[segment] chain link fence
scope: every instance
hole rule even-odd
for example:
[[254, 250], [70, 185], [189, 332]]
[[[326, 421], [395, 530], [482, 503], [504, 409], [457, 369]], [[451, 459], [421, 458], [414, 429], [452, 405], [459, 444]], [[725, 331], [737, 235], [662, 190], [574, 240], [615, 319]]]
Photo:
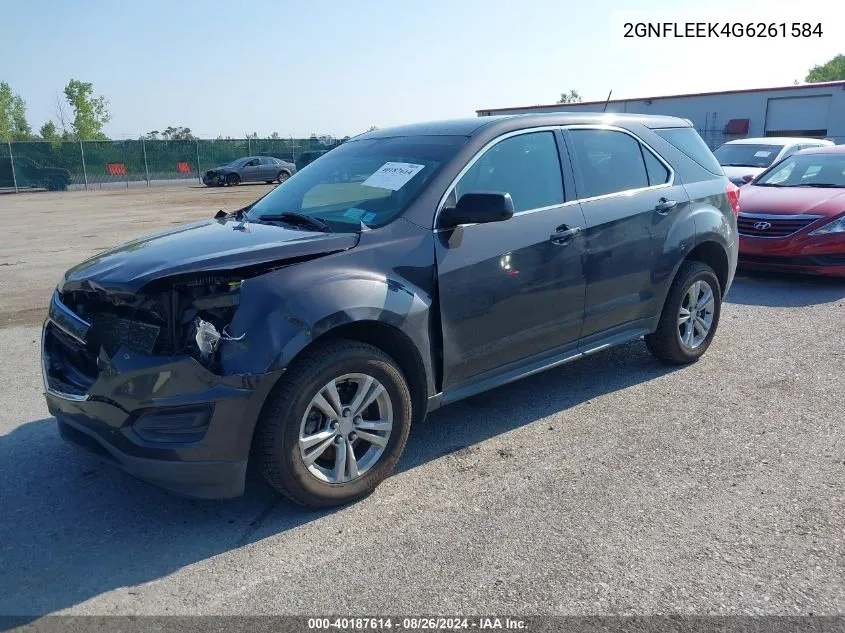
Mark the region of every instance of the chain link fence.
[[146, 184], [174, 181], [201, 181], [202, 172], [245, 156], [270, 156], [295, 162], [307, 152], [329, 150], [343, 141], [312, 139], [244, 139], [138, 140], [46, 142], [42, 141], [8, 142], [0, 144], [0, 189], [12, 189], [16, 191], [37, 189], [60, 190], [79, 188], [94, 189], [110, 186]]

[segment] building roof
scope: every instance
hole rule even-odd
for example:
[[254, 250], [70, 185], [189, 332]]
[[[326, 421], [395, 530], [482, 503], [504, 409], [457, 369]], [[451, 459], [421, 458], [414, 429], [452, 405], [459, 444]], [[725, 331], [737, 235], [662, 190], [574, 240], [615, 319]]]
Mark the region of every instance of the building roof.
[[477, 114], [484, 113], [509, 112], [513, 110], [543, 110], [559, 108], [569, 106], [578, 106], [599, 105], [603, 107], [605, 103], [612, 104], [636, 101], [650, 101], [664, 99], [686, 98], [772, 91], [781, 91], [814, 88], [831, 88], [841, 86], [845, 89], [845, 80], [839, 81], [823, 82], [764, 88], [755, 88], [709, 92], [653, 96], [649, 97], [640, 97], [594, 101], [577, 102], [569, 104], [551, 104], [527, 106], [516, 106], [500, 108], [487, 108], [476, 110]]

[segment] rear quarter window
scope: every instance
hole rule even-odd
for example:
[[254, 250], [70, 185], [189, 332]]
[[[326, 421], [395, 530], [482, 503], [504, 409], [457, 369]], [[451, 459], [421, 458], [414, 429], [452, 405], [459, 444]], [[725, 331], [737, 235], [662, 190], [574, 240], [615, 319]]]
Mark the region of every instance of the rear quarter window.
[[694, 128], [676, 128], [654, 129], [653, 132], [668, 142], [708, 171], [716, 175], [724, 175], [723, 169], [709, 148]]

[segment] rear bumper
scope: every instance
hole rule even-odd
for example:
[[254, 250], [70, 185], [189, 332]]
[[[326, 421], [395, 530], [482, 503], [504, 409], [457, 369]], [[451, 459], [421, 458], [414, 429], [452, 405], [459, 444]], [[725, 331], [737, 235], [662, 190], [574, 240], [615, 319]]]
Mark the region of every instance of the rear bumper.
[[207, 498], [227, 498], [241, 495], [244, 490], [246, 468], [254, 429], [267, 395], [284, 370], [259, 375], [218, 376], [189, 356], [163, 357], [143, 355], [121, 347], [110, 359], [102, 350], [96, 361], [97, 373], [86, 385], [83, 371], [74, 365], [73, 340], [54, 320], [45, 321], [42, 338], [42, 370], [48, 409], [57, 420], [60, 433], [64, 439], [132, 475], [158, 486], [184, 495]]

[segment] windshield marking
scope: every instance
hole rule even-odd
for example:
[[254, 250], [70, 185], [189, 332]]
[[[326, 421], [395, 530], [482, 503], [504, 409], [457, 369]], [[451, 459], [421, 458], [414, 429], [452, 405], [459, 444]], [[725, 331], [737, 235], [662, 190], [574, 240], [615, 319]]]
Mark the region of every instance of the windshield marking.
[[387, 162], [372, 174], [361, 184], [365, 186], [387, 189], [394, 191], [398, 191], [420, 171], [426, 166], [422, 165], [409, 163], [391, 162]]

